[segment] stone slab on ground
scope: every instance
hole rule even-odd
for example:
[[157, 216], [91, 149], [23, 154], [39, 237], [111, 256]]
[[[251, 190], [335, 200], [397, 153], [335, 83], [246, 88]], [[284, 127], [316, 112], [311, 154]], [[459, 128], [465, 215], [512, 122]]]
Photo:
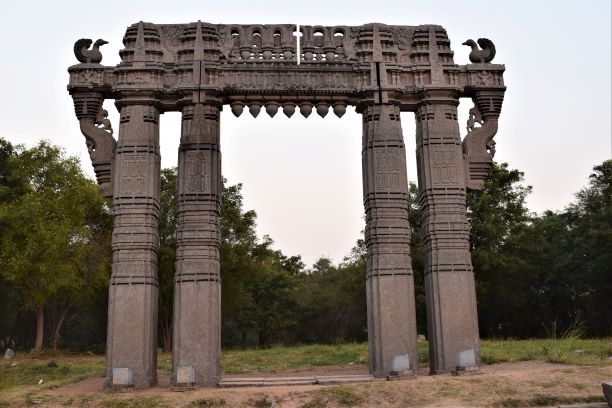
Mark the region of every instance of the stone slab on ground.
[[307, 385], [313, 385], [317, 384], [321, 385], [349, 383], [356, 382], [373, 381], [377, 379], [370, 375], [337, 375], [333, 376], [305, 376], [283, 377], [246, 377], [242, 378], [238, 377], [223, 379], [218, 383], [219, 387], [251, 387], [274, 386]]
[[259, 386], [263, 386], [264, 377], [246, 377], [244, 378], [240, 378], [222, 379], [218, 384], [219, 387], [246, 387]]
[[345, 375], [341, 376], [316, 376], [316, 383], [322, 385], [340, 384], [345, 383], [353, 382], [376, 381], [376, 380], [380, 381], [384, 381], [384, 379], [377, 379], [370, 375]]
[[263, 384], [265, 386], [284, 385], [282, 386], [293, 385], [311, 385], [316, 384], [316, 379], [313, 377], [275, 377], [273, 378], [265, 378]]

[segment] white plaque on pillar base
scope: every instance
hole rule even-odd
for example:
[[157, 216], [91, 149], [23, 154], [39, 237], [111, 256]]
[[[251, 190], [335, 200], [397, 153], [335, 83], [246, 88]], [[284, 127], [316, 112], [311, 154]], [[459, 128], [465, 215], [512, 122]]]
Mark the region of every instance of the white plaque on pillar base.
[[112, 371], [112, 387], [111, 387], [113, 391], [127, 391], [132, 390], [134, 386], [132, 372], [131, 368], [113, 368]]
[[175, 385], [170, 390], [177, 391], [184, 391], [191, 390], [195, 389], [195, 371], [193, 366], [178, 366], [176, 370], [176, 380]]
[[479, 368], [476, 364], [476, 359], [475, 352], [472, 348], [468, 350], [463, 350], [456, 353], [456, 368], [454, 372], [455, 374], [459, 374], [479, 371]]
[[387, 378], [390, 380], [400, 377], [412, 376], [414, 373], [410, 365], [410, 358], [408, 354], [402, 354], [393, 356], [391, 363], [391, 370], [389, 375]]

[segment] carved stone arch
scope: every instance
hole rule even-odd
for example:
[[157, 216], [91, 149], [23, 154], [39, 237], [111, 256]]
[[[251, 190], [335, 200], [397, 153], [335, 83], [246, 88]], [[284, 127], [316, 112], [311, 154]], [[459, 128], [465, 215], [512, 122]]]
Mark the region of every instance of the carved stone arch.
[[260, 36], [263, 38], [263, 33], [264, 31], [262, 26], [253, 26], [250, 31], [251, 37]]
[[275, 47], [281, 47], [283, 44], [283, 40], [286, 35], [283, 31], [282, 27], [276, 26], [275, 26], [270, 30], [272, 34], [272, 45]]
[[230, 38], [232, 37], [236, 37], [241, 38], [242, 36], [242, 31], [241, 27], [235, 26], [234, 26], [230, 28], [229, 33]]
[[312, 34], [312, 42], [315, 47], [323, 47], [324, 45], [325, 40], [326, 36], [326, 31], [325, 27], [321, 26], [313, 26], [311, 36]]
[[[346, 37], [347, 36], [345, 27], [341, 26], [336, 26], [338, 27], [333, 27], [331, 31], [331, 36], [334, 38], [342, 38], [342, 40], [341, 44], [343, 44]], [[338, 45], [338, 42], [334, 41], [334, 43]]]
[[[357, 26], [301, 26], [303, 66], [294, 64], [298, 50], [294, 24], [211, 25], [206, 23], [159, 25], [140, 22], [127, 28], [120, 63], [114, 67], [82, 62], [69, 68], [71, 93], [98, 181], [107, 195], [113, 192], [115, 224], [110, 300], [106, 384], [108, 388], [116, 380], [114, 370], [131, 370], [134, 386], [144, 388], [156, 383], [157, 221], [159, 190], [159, 113], [181, 110], [184, 124], [179, 157], [179, 191], [182, 196], [181, 235], [177, 251], [183, 269], [175, 283], [181, 290], [175, 321], [184, 342], [175, 341], [172, 383], [216, 384], [220, 373], [219, 199], [221, 170], [219, 112], [227, 104], [237, 117], [246, 109], [256, 118], [261, 112], [277, 118], [279, 109], [289, 118], [299, 109], [300, 115], [343, 116], [347, 106], [356, 106], [363, 119], [363, 142], [364, 199], [368, 253], [367, 274], [370, 280], [368, 306], [370, 369], [375, 376], [402, 375], [416, 367], [416, 328], [409, 327], [415, 316], [407, 296], [412, 296], [407, 208], [404, 143], [400, 123], [400, 112], [415, 112], [418, 175], [427, 259], [425, 266], [431, 373], [477, 369], [480, 361], [476, 306], [465, 204], [466, 188], [477, 188], [486, 175], [494, 152], [494, 137], [504, 95], [503, 65], [490, 63], [461, 65], [452, 63], [452, 50], [442, 26], [392, 26], [376, 23]], [[468, 137], [461, 143], [456, 107], [461, 97], [472, 98], [482, 116], [483, 127], [468, 123]], [[104, 99], [114, 99], [120, 112], [119, 139], [115, 141], [100, 106]], [[204, 333], [201, 337], [215, 340], [205, 344], [194, 339], [194, 333]], [[275, 31], [281, 30], [281, 47], [274, 40]], [[128, 319], [125, 310], [135, 310], [136, 319]], [[191, 371], [191, 381], [178, 381]], [[343, 34], [341, 41], [333, 35], [340, 30]], [[256, 48], [252, 33], [258, 32]], [[147, 260], [140, 257], [145, 247]]]

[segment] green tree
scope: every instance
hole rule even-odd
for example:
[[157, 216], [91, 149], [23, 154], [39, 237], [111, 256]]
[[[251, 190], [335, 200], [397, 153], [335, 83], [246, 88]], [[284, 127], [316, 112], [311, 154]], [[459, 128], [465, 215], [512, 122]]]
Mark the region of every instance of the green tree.
[[294, 290], [295, 302], [297, 306], [296, 320], [298, 321], [298, 341], [325, 343], [343, 341], [362, 341], [366, 339], [367, 333], [367, 320], [365, 278], [366, 274], [366, 260], [367, 256], [364, 240], [360, 239], [349, 255], [339, 265], [334, 265], [329, 258], [321, 258], [317, 260], [311, 269], [298, 275], [298, 282]]
[[415, 303], [417, 322], [417, 329], [418, 333], [427, 333], [427, 327], [426, 305], [424, 279], [424, 264], [425, 260], [424, 243], [420, 232], [422, 223], [422, 212], [420, 207], [419, 192], [418, 187], [414, 182], [410, 182], [408, 194], [408, 216], [411, 233], [410, 249], [415, 291]]
[[176, 229], [178, 198], [177, 190], [178, 178], [176, 168], [167, 168], [162, 170], [161, 175], [161, 191], [160, 200], [159, 223], [160, 248], [158, 258], [159, 304], [158, 313], [159, 329], [161, 340], [162, 348], [166, 353], [172, 350], [172, 325], [173, 309], [174, 277], [176, 266]]
[[[36, 335], [34, 350], [41, 351], [43, 344], [44, 322], [44, 309], [54, 296], [68, 296], [79, 291], [87, 274], [85, 261], [92, 234], [87, 221], [92, 214], [99, 213], [104, 201], [96, 185], [85, 177], [76, 158], [66, 157], [60, 149], [45, 142], [41, 142], [36, 146], [13, 155], [11, 180], [25, 180], [25, 185], [23, 193], [0, 203], [0, 223], [3, 227], [0, 245], [0, 272], [3, 278], [23, 294], [24, 307], [36, 311]], [[58, 321], [59, 327], [53, 331], [59, 333], [62, 321]]]
[[521, 285], [525, 280], [526, 261], [513, 248], [525, 241], [517, 240], [518, 234], [526, 228], [532, 217], [526, 206], [526, 198], [532, 188], [523, 184], [524, 174], [518, 170], [509, 168], [507, 163], [498, 164], [494, 162], [482, 190], [469, 192], [467, 199], [468, 220], [470, 225], [470, 244], [477, 289], [479, 320], [481, 334], [487, 336], [504, 335], [512, 332], [513, 328], [509, 326], [516, 321], [509, 316], [523, 301], [525, 294], [524, 289]]
[[607, 336], [612, 334], [612, 296], [612, 231], [612, 160], [608, 160], [594, 167], [594, 172], [590, 175], [588, 186], [579, 191], [576, 195], [577, 201], [568, 207], [567, 212], [572, 239], [572, 252], [571, 269], [575, 277], [575, 294], [577, 307], [581, 312], [581, 317], [594, 335]]
[[[20, 323], [24, 321], [24, 310], [19, 306], [22, 302], [21, 298], [23, 297], [20, 291], [16, 290], [11, 283], [5, 279], [4, 275], [0, 273], [0, 316], [0, 349], [7, 347], [15, 347], [17, 344], [17, 333], [21, 328]], [[24, 149], [20, 146], [14, 146], [7, 140], [0, 138], [0, 210], [17, 197], [24, 192], [27, 185], [27, 181], [18, 177], [16, 170], [18, 169], [17, 155]], [[5, 235], [10, 227], [6, 220], [0, 217], [0, 238]], [[0, 272], [2, 269], [2, 265], [0, 265]]]

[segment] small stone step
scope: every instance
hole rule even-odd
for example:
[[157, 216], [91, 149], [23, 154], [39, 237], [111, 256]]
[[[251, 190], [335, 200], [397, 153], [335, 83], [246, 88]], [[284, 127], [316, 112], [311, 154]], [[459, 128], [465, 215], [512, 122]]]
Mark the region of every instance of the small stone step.
[[317, 384], [325, 385], [326, 384], [337, 384], [353, 382], [375, 381], [377, 379], [370, 375], [341, 375], [339, 376], [320, 376], [316, 377]]
[[257, 377], [253, 378], [238, 378], [222, 379], [218, 384], [219, 387], [252, 387], [263, 386], [264, 377]]
[[316, 379], [313, 377], [270, 377], [264, 379], [263, 385], [266, 386], [291, 385], [309, 385], [316, 384]]
[[339, 376], [297, 377], [257, 377], [249, 378], [245, 377], [229, 378], [223, 379], [218, 383], [219, 387], [250, 387], [273, 386], [308, 385], [320, 384], [320, 385], [345, 383], [381, 380], [377, 379], [370, 375], [337, 375]]

